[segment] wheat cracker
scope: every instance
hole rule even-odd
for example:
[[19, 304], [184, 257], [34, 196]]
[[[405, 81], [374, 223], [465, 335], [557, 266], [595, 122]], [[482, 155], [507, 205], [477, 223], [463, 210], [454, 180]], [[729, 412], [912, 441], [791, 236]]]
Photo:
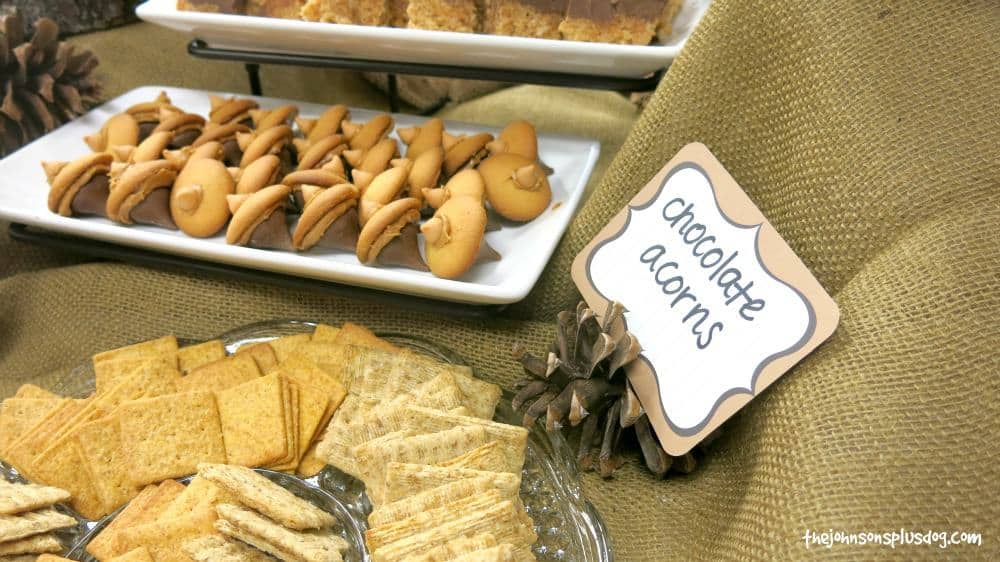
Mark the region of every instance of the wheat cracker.
[[120, 413], [121, 437], [124, 451], [132, 470], [130, 477], [135, 485], [144, 485], [194, 473], [199, 462], [225, 462], [226, 454], [216, 402], [212, 393], [197, 392], [168, 395], [123, 403]]
[[47, 507], [66, 501], [70, 498], [70, 492], [59, 488], [34, 484], [11, 483], [0, 478], [0, 515], [14, 515]]
[[506, 472], [492, 472], [461, 468], [436, 466], [423, 464], [388, 462], [385, 468], [385, 492], [383, 503], [388, 504], [461, 479], [486, 477], [491, 485], [505, 495], [516, 496], [520, 488], [520, 475]]
[[152, 484], [144, 488], [86, 547], [86, 551], [99, 560], [103, 560], [113, 557], [118, 534], [122, 529], [155, 521], [159, 514], [179, 496], [186, 487], [174, 480], [166, 480], [157, 486]]
[[315, 326], [312, 336], [312, 341], [327, 341], [334, 342], [341, 328], [322, 323], [320, 323]]
[[304, 344], [308, 343], [311, 339], [311, 334], [307, 333], [301, 333], [268, 340], [267, 342], [273, 350], [278, 363], [280, 363], [292, 355]]
[[15, 393], [14, 398], [23, 399], [32, 399], [57, 400], [64, 398], [56, 394], [31, 383], [26, 383], [21, 385]]
[[177, 382], [178, 391], [185, 392], [204, 391], [213, 392], [222, 391], [251, 381], [261, 376], [261, 371], [253, 357], [246, 355], [237, 354], [202, 365], [189, 372]]
[[0, 556], [7, 556], [25, 554], [57, 553], [62, 552], [63, 546], [53, 533], [44, 533], [11, 541], [0, 543]]
[[187, 373], [200, 366], [208, 364], [226, 357], [226, 352], [224, 344], [221, 340], [215, 339], [183, 347], [177, 351], [177, 367], [183, 373]]
[[123, 554], [112, 558], [107, 562], [154, 562], [153, 558], [147, 548], [143, 547], [138, 547]]
[[277, 365], [278, 361], [273, 349], [266, 341], [241, 347], [236, 351], [235, 355], [239, 356], [244, 355], [252, 357], [257, 364], [260, 371], [267, 375], [273, 367]]
[[420, 513], [444, 506], [458, 500], [493, 490], [498, 491], [503, 498], [514, 498], [516, 493], [509, 490], [502, 492], [494, 486], [489, 477], [482, 476], [456, 480], [380, 506], [372, 511], [368, 518], [369, 527], [373, 528], [392, 523]]
[[276, 559], [262, 551], [238, 541], [231, 540], [218, 535], [206, 535], [185, 541], [182, 546], [184, 552], [196, 562], [272, 562]]
[[230, 504], [221, 504], [216, 508], [220, 518], [218, 528], [222, 533], [242, 541], [282, 559], [306, 562], [329, 562], [342, 560], [342, 555], [350, 546], [347, 541], [329, 531], [314, 531], [302, 532], [289, 529], [238, 505]]
[[206, 463], [199, 466], [199, 475], [215, 484], [240, 503], [287, 527], [297, 530], [316, 529], [333, 526], [336, 521], [333, 516], [310, 503], [300, 498], [251, 469], [238, 466]]
[[56, 530], [75, 526], [78, 522], [74, 518], [59, 512], [51, 508], [46, 508], [41, 510], [15, 515], [0, 515], [0, 543], [12, 541]]
[[394, 522], [370, 527], [365, 533], [366, 540], [369, 550], [376, 550], [380, 547], [413, 535], [441, 526], [465, 516], [470, 513], [476, 513], [508, 499], [503, 497], [497, 490], [488, 490], [483, 492], [457, 499], [447, 504], [414, 514]]
[[289, 442], [286, 429], [287, 400], [285, 396], [287, 383], [277, 374], [271, 374], [216, 393], [226, 454], [229, 463], [252, 467], [268, 465], [288, 458]]

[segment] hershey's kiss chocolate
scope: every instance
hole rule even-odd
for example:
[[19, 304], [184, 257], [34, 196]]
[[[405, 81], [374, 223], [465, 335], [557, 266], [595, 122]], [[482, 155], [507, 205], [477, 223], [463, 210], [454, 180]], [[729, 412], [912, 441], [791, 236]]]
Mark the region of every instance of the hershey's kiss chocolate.
[[401, 230], [400, 234], [385, 246], [375, 258], [380, 265], [405, 267], [421, 271], [429, 271], [428, 267], [421, 256], [419, 250], [417, 236], [419, 229], [416, 223], [409, 223]]
[[71, 208], [74, 214], [85, 215], [90, 215], [107, 216], [106, 206], [109, 193], [109, 182], [107, 174], [96, 174], [85, 184], [78, 191], [71, 202]]
[[274, 211], [266, 219], [256, 226], [249, 240], [248, 245], [254, 247], [264, 249], [273, 249], [290, 251], [293, 249], [292, 242], [286, 223], [286, 215], [284, 209], [279, 208]]
[[349, 251], [354, 251], [357, 245], [359, 234], [358, 217], [356, 208], [352, 207], [331, 223], [316, 245], [318, 247]]
[[169, 204], [170, 188], [164, 187], [155, 189], [149, 193], [146, 197], [130, 211], [129, 216], [135, 222], [141, 224], [147, 224], [159, 226], [170, 229], [176, 230], [177, 227], [171, 215]]

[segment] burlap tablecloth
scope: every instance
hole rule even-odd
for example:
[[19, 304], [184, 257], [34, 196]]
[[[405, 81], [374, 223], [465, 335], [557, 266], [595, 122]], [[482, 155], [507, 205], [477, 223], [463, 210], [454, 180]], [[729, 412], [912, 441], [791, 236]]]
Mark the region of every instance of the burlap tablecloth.
[[[997, 226], [1000, 221], [1000, 71], [1000, 5], [990, 0], [955, 2], [718, 2], [713, 7], [637, 122], [630, 105], [617, 95], [520, 86], [442, 112], [448, 118], [498, 123], [517, 116], [534, 119], [542, 130], [592, 135], [603, 140], [605, 156], [593, 191], [533, 294], [505, 318], [471, 321], [424, 316], [398, 309], [276, 288], [110, 263], [84, 263], [56, 252], [0, 241], [5, 261], [0, 267], [0, 390], [5, 396], [24, 380], [48, 381], [52, 373], [103, 349], [167, 333], [206, 338], [241, 324], [275, 318], [360, 321], [376, 329], [417, 333], [455, 348], [489, 380], [509, 385], [519, 372], [507, 353], [515, 339], [539, 348], [548, 340], [554, 313], [577, 300], [567, 270], [575, 252], [684, 144], [698, 139], [711, 148], [838, 301], [843, 317], [836, 335], [729, 423], [708, 460], [691, 475], [655, 481], [634, 458], [609, 483], [587, 475], [585, 489], [610, 526], [617, 560], [804, 558], [818, 554], [834, 558], [988, 558], [998, 556], [998, 458], [1000, 378]], [[184, 55], [182, 38], [144, 25], [73, 40], [99, 49], [110, 95], [144, 82], [241, 91], [243, 70], [236, 64], [195, 62]], [[263, 86], [269, 95], [380, 107], [378, 95], [351, 74], [266, 67]], [[983, 547], [843, 547], [805, 549], [804, 530], [887, 531], [900, 529], [981, 531]], [[152, 65], [144, 57], [163, 52]]]

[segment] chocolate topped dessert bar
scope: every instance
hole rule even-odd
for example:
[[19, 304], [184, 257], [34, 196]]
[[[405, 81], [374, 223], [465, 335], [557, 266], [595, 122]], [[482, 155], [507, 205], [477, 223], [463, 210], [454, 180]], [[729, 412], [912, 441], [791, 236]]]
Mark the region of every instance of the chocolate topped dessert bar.
[[406, 10], [408, 20], [406, 27], [420, 29], [475, 33], [480, 30], [479, 16], [480, 10], [475, 0], [409, 0]]
[[230, 14], [246, 14], [246, 0], [178, 0], [177, 5], [177, 10]]
[[289, 19], [300, 19], [300, 12], [306, 0], [246, 0], [246, 11], [247, 15], [282, 18]]
[[484, 23], [484, 32], [492, 34], [557, 39], [561, 38], [559, 27], [567, 8], [567, 0], [486, 0]]
[[565, 17], [559, 27], [563, 39], [582, 41], [640, 45], [650, 44], [664, 11], [665, 0], [569, 0]]

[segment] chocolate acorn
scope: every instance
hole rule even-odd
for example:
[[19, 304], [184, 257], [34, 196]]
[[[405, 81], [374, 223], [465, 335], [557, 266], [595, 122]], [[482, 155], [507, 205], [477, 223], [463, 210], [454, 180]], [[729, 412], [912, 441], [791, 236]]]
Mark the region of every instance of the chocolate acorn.
[[335, 160], [337, 161], [335, 165], [343, 169], [343, 164], [340, 160], [340, 156], [348, 147], [346, 140], [342, 135], [334, 134], [326, 137], [309, 146], [305, 151], [299, 153], [299, 160], [296, 170], [303, 170], [320, 168]]
[[160, 109], [160, 123], [153, 129], [153, 133], [165, 131], [173, 132], [173, 137], [169, 148], [176, 149], [191, 145], [202, 133], [206, 120], [201, 116], [193, 113], [175, 112], [165, 108]]
[[379, 209], [364, 226], [360, 232], [356, 252], [357, 257], [362, 263], [370, 265], [377, 264], [392, 266], [400, 266], [425, 271], [429, 270], [420, 255], [417, 237], [421, 202], [413, 198], [403, 198], [392, 202]]
[[239, 166], [243, 153], [235, 137], [239, 133], [246, 133], [250, 131], [248, 127], [239, 123], [218, 124], [214, 123], [207, 123], [202, 131], [201, 135], [194, 140], [190, 145], [196, 148], [208, 142], [214, 141], [218, 142], [222, 145], [223, 153], [223, 162], [228, 166]]
[[357, 213], [358, 190], [352, 184], [342, 183], [326, 188], [308, 185], [301, 186], [301, 192], [305, 201], [305, 205], [293, 235], [293, 244], [296, 250], [303, 251], [315, 247], [354, 251], [357, 247], [359, 232]]
[[109, 173], [112, 162], [112, 155], [105, 153], [92, 153], [70, 162], [42, 162], [50, 187], [47, 203], [50, 210], [63, 216], [86, 215], [106, 216], [106, 203], [109, 193]]
[[379, 174], [389, 166], [391, 160], [398, 155], [398, 147], [396, 141], [386, 137], [367, 150], [355, 149], [344, 151], [343, 158], [352, 166], [352, 177], [359, 172], [363, 172], [371, 174]]
[[538, 161], [537, 133], [533, 125], [526, 120], [518, 120], [507, 124], [501, 132], [497, 139], [487, 144], [487, 148], [491, 154], [507, 152], [518, 154], [532, 161]]
[[139, 124], [133, 116], [127, 113], [122, 113], [113, 116], [106, 121], [98, 132], [83, 138], [86, 143], [94, 152], [109, 152], [116, 146], [136, 146], [139, 141]]
[[335, 105], [330, 107], [321, 114], [319, 118], [313, 119], [298, 117], [295, 121], [300, 131], [305, 135], [305, 139], [296, 139], [296, 147], [299, 152], [303, 152], [316, 142], [330, 135], [340, 132], [341, 124], [349, 115], [348, 107], [342, 105]]
[[287, 226], [285, 207], [290, 191], [287, 185], [276, 184], [250, 194], [229, 195], [227, 199], [232, 216], [226, 235], [226, 243], [266, 249], [291, 250], [292, 245]]
[[422, 190], [424, 198], [429, 206], [435, 209], [439, 208], [451, 198], [462, 196], [477, 198], [481, 203], [485, 197], [485, 184], [481, 173], [474, 169], [465, 169], [456, 174], [442, 187], [431, 189], [426, 188]]
[[[406, 183], [409, 196], [424, 201], [424, 191], [438, 187], [439, 183], [444, 155], [443, 147], [438, 146], [422, 152], [419, 156], [412, 160], [410, 171]], [[394, 167], [402, 161], [398, 159], [391, 162]]]
[[298, 107], [291, 105], [283, 105], [272, 109], [255, 109], [249, 110], [249, 114], [253, 123], [253, 128], [258, 131], [262, 131], [273, 127], [282, 125], [291, 126], [292, 122], [298, 114]]
[[346, 120], [341, 123], [341, 127], [344, 135], [350, 142], [351, 149], [367, 150], [389, 135], [393, 128], [394, 124], [392, 117], [387, 114], [380, 114], [363, 124], [354, 123]]
[[173, 105], [168, 95], [162, 90], [153, 101], [137, 103], [129, 107], [125, 112], [133, 116], [138, 124], [139, 128], [139, 141], [141, 142], [149, 136], [160, 121], [160, 111], [162, 107], [177, 112], [183, 111]]
[[218, 142], [214, 141], [210, 141], [197, 146], [199, 147], [188, 146], [175, 150], [167, 150], [163, 151], [163, 158], [173, 163], [177, 169], [182, 169], [189, 161], [204, 158], [220, 161], [221, 163], [223, 156], [223, 146]]
[[292, 129], [284, 124], [260, 132], [244, 133], [237, 133], [237, 141], [244, 152], [240, 162], [240, 167], [244, 168], [257, 159], [269, 154], [278, 155], [285, 168], [290, 168], [294, 159], [291, 151], [290, 142], [292, 138]]
[[235, 194], [250, 194], [277, 183], [281, 173], [282, 164], [278, 156], [271, 154], [267, 154], [255, 160], [244, 168], [230, 170], [236, 182], [235, 189]]
[[170, 209], [173, 220], [184, 233], [193, 237], [207, 237], [215, 235], [224, 227], [230, 216], [227, 196], [233, 194], [235, 187], [232, 177], [222, 162], [211, 158], [196, 158], [189, 161], [177, 176], [170, 194]]
[[497, 153], [481, 163], [478, 169], [484, 179], [486, 196], [492, 208], [500, 215], [510, 220], [522, 222], [532, 220], [543, 212], [548, 207], [552, 196], [550, 186], [543, 170], [537, 162], [520, 155], [512, 153]]
[[486, 133], [481, 133], [457, 137], [444, 133], [445, 156], [444, 163], [444, 172], [447, 177], [453, 175], [463, 168], [470, 167], [476, 167], [482, 159], [488, 156], [487, 144], [493, 140], [493, 135]]
[[289, 186], [292, 190], [292, 197], [297, 209], [303, 209], [305, 204], [302, 187], [309, 185], [314, 187], [325, 188], [344, 183], [349, 183], [343, 173], [342, 167], [338, 172], [332, 165], [331, 167], [316, 169], [295, 171], [287, 175], [282, 179], [281, 183]]
[[256, 101], [249, 99], [231, 97], [227, 99], [217, 96], [209, 95], [210, 105], [209, 122], [219, 124], [238, 123], [250, 128], [253, 124], [249, 112], [251, 110], [259, 107]]
[[174, 163], [163, 159], [122, 166], [121, 170], [112, 173], [109, 195], [106, 206], [107, 217], [122, 224], [149, 224], [171, 229], [178, 229], [170, 214], [169, 199], [171, 187], [178, 174]]
[[401, 165], [387, 170], [376, 176], [362, 191], [358, 208], [359, 221], [362, 226], [381, 208], [398, 198], [404, 187], [409, 171], [409, 165]]
[[173, 138], [173, 133], [168, 131], [164, 131], [151, 134], [137, 146], [120, 146], [114, 147], [110, 150], [117, 161], [125, 162], [131, 164], [160, 159], [164, 159], [164, 154]]
[[435, 276], [450, 279], [457, 279], [466, 273], [476, 261], [495, 260], [500, 259], [499, 254], [486, 243], [484, 239], [487, 220], [486, 212], [481, 199], [475, 197], [459, 196], [448, 200], [435, 212], [434, 216], [420, 227], [425, 239], [425, 251], [429, 268]]
[[433, 118], [416, 127], [401, 128], [396, 131], [400, 138], [407, 146], [406, 157], [412, 159], [416, 159], [425, 152], [429, 150], [442, 147], [444, 128], [444, 122], [439, 118]]

